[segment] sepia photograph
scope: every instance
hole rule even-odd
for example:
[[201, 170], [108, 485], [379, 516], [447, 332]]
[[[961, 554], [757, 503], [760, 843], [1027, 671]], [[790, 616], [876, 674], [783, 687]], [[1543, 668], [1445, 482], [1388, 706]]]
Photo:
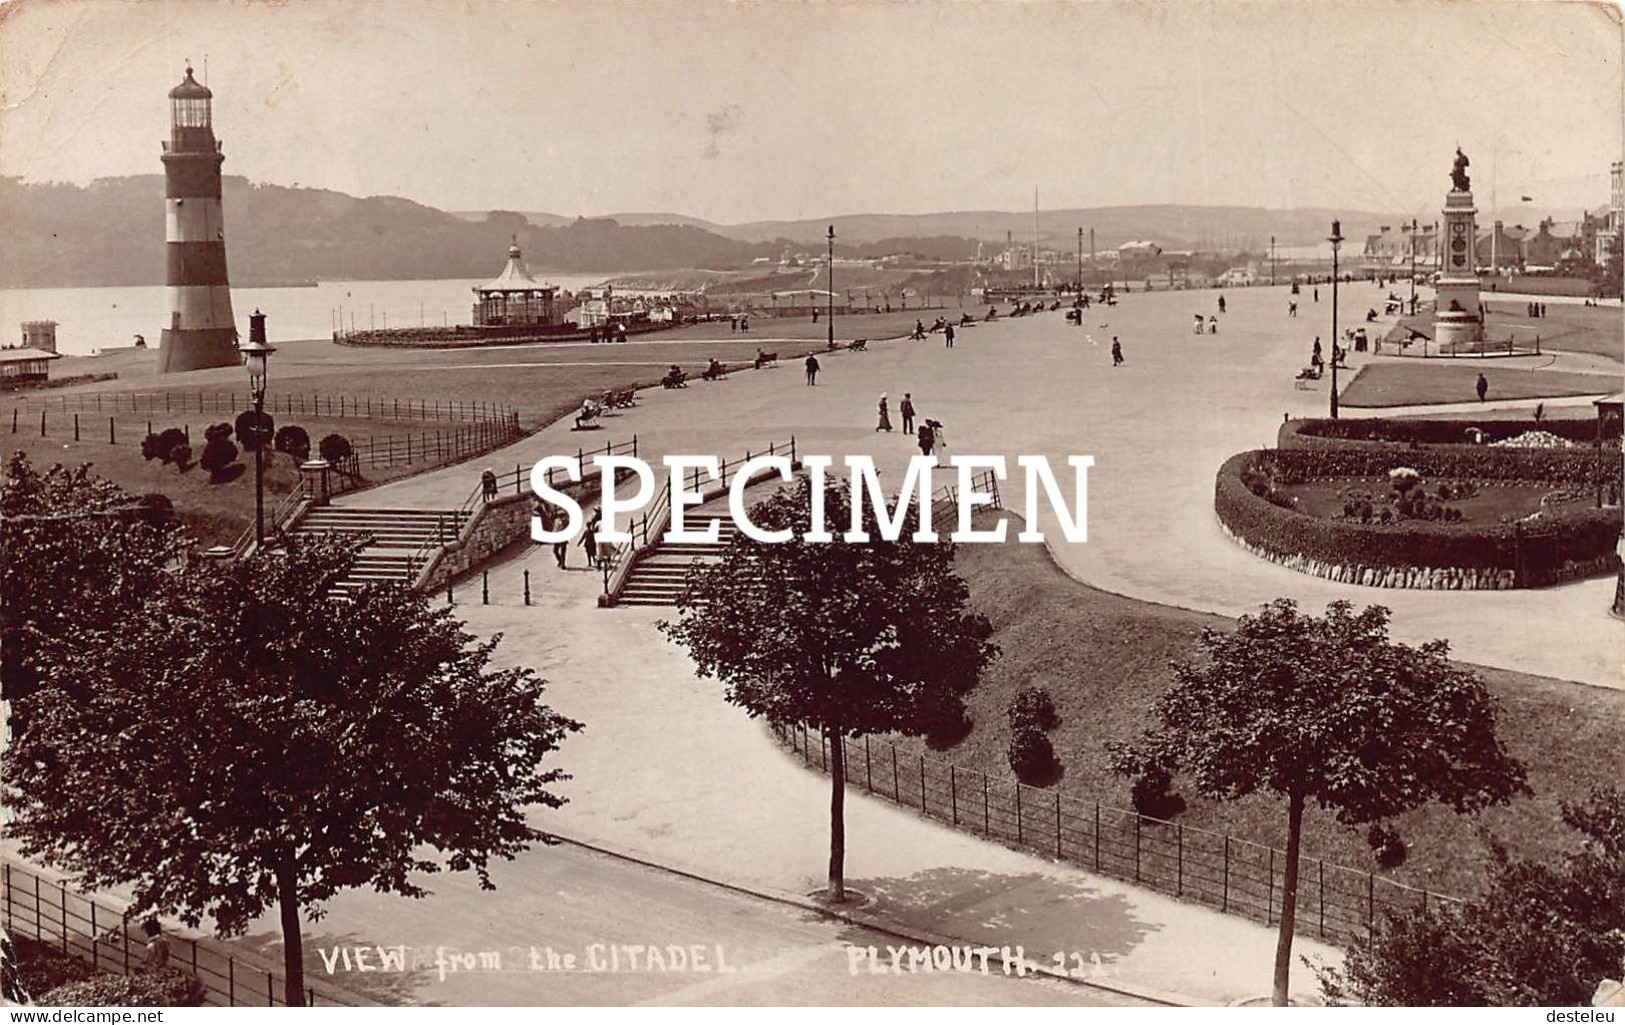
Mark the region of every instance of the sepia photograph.
[[1150, 1007], [1389, 1015], [1399, 1008], [1535, 1008], [1549, 1022], [1610, 1022], [1625, 1005], [1624, 9], [1603, 0], [0, 0], [0, 979], [8, 1022], [193, 1021], [244, 1006], [349, 1016], [549, 1007], [583, 1022], [594, 1008], [861, 1008], [862, 1021], [962, 1007], [1082, 1007], [1110, 1022]]

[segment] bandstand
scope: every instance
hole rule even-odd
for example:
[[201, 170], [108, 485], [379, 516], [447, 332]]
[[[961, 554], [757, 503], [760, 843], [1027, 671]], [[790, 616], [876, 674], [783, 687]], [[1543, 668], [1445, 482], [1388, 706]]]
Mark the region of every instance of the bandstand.
[[556, 326], [562, 323], [562, 313], [558, 299], [558, 290], [555, 286], [536, 281], [526, 267], [516, 238], [509, 247], [507, 264], [497, 278], [473, 288], [477, 299], [472, 308], [473, 325], [478, 326], [508, 326], [523, 325]]

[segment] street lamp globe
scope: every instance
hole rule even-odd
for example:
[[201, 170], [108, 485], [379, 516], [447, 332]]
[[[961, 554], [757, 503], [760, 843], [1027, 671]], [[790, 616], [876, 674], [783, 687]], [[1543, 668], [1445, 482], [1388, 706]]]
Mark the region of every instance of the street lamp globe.
[[275, 347], [268, 344], [266, 337], [265, 315], [256, 309], [250, 318], [250, 339], [248, 343], [239, 346], [239, 351], [249, 374], [251, 390], [256, 402], [261, 401], [265, 392], [270, 355], [276, 351]]

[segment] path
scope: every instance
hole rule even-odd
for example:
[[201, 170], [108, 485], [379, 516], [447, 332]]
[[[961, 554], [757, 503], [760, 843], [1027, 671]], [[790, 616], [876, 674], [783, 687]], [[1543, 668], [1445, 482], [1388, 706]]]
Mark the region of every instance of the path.
[[[541, 547], [492, 568], [492, 606], [479, 605], [475, 590], [465, 588], [457, 610], [477, 634], [503, 633], [498, 660], [533, 665], [549, 682], [547, 703], [587, 726], [566, 742], [558, 761], [574, 778], [558, 788], [571, 801], [560, 811], [537, 813], [532, 824], [588, 843], [736, 885], [799, 896], [822, 888], [828, 853], [828, 781], [779, 747], [762, 725], [721, 700], [716, 683], [697, 679], [686, 654], [663, 639], [654, 625], [671, 609], [596, 609], [597, 580], [572, 549], [572, 569], [561, 574]], [[848, 885], [876, 898], [866, 912], [900, 927], [993, 946], [1022, 945], [1030, 958], [1076, 951], [1087, 964], [1098, 954], [1106, 978], [1216, 1004], [1267, 991], [1276, 935], [1271, 929], [981, 840], [880, 800], [851, 792], [847, 803]], [[321, 932], [369, 943], [413, 942], [432, 935], [460, 944], [482, 936], [550, 935], [557, 850], [533, 850], [498, 868], [499, 891], [483, 894], [469, 880], [446, 876], [428, 881], [437, 894], [421, 902], [350, 891], [331, 902]], [[620, 907], [606, 921], [609, 929], [642, 919], [636, 907]], [[1297, 951], [1336, 960], [1336, 950], [1302, 938]], [[521, 604], [521, 570], [530, 569], [535, 605]], [[1298, 965], [1294, 990], [1314, 991], [1312, 977]]]
[[[671, 392], [645, 390], [639, 407], [605, 419], [603, 431], [574, 432], [563, 422], [488, 457], [500, 468], [637, 434], [646, 459], [674, 452], [736, 454], [794, 434], [802, 453], [870, 454], [894, 480], [917, 450], [909, 438], [872, 432], [878, 393], [888, 391], [894, 416], [903, 391], [912, 391], [921, 414], [945, 421], [952, 453], [1003, 454], [1042, 453], [1060, 468], [1071, 453], [1092, 453], [1088, 544], [1064, 543], [1046, 506], [1038, 519], [1061, 566], [1084, 582], [1131, 597], [1229, 615], [1241, 614], [1283, 594], [1313, 608], [1338, 598], [1390, 607], [1395, 638], [1412, 643], [1447, 637], [1459, 659], [1618, 688], [1625, 624], [1609, 615], [1614, 583], [1604, 578], [1535, 591], [1451, 592], [1368, 588], [1320, 580], [1256, 558], [1224, 536], [1212, 511], [1213, 475], [1222, 461], [1241, 449], [1273, 445], [1281, 415], [1324, 416], [1327, 380], [1308, 392], [1294, 389], [1292, 379], [1316, 334], [1329, 339], [1329, 288], [1318, 305], [1300, 298], [1300, 317], [1286, 318], [1287, 289], [1283, 286], [1229, 289], [1220, 335], [1194, 336], [1189, 329], [1191, 312], [1214, 308], [1215, 291], [1132, 293], [1116, 307], [1092, 307], [1082, 328], [1068, 326], [1060, 313], [980, 324], [960, 332], [955, 350], [945, 351], [939, 338], [874, 344], [870, 352], [823, 355], [819, 387], [806, 388], [799, 366], [785, 365]], [[360, 505], [454, 506], [466, 496], [478, 463], [414, 477], [352, 498]], [[1355, 322], [1386, 293], [1367, 283], [1342, 288], [1344, 323]], [[1026, 494], [1017, 478], [1004, 487], [1006, 503], [1020, 512]], [[1127, 364], [1113, 370], [1108, 351], [1114, 334], [1123, 341]], [[1353, 370], [1371, 358], [1354, 352]]]

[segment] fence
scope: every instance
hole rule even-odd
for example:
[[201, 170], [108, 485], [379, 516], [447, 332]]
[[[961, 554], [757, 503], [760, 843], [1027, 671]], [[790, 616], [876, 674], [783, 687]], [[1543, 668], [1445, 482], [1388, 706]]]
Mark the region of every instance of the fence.
[[[902, 754], [893, 742], [843, 738], [847, 783], [963, 829], [1206, 906], [1275, 925], [1279, 920], [1286, 861], [1283, 850], [1146, 816], [1061, 793], [1057, 788], [1038, 788], [920, 755]], [[1316, 858], [1300, 858], [1296, 929], [1334, 942], [1371, 933], [1380, 910], [1425, 911], [1431, 903], [1460, 901]], [[807, 764], [828, 772], [830, 740], [821, 734], [816, 753], [806, 727], [775, 727], [775, 735]]]
[[[475, 401], [386, 398], [298, 392], [281, 389], [267, 393], [265, 411], [274, 415], [306, 415], [330, 418], [384, 419], [500, 423], [517, 420], [520, 411], [508, 404]], [[55, 409], [65, 414], [74, 412], [111, 414], [210, 413], [228, 414], [252, 408], [251, 397], [245, 392], [220, 391], [91, 392], [48, 396], [17, 394], [15, 400], [29, 411]]]
[[[476, 417], [447, 427], [399, 435], [370, 436], [350, 438], [355, 459], [353, 472], [358, 474], [363, 464], [369, 469], [455, 462], [471, 458], [508, 443], [524, 435], [516, 413], [488, 419], [473, 404], [457, 404], [460, 411], [469, 411]], [[165, 428], [164, 422], [119, 422], [119, 417], [138, 414], [153, 415], [153, 409], [132, 410], [127, 404], [118, 406], [118, 412], [106, 414], [105, 434], [99, 413], [86, 421], [84, 411], [57, 408], [54, 404], [27, 410], [27, 421], [22, 420], [22, 407], [12, 407], [9, 430], [13, 435], [25, 431], [43, 438], [60, 431], [64, 437], [71, 428], [74, 440], [105, 440], [109, 444], [119, 444], [120, 435], [128, 442], [139, 443], [147, 433]], [[206, 408], [201, 412], [229, 416], [234, 410]], [[420, 410], [430, 415], [425, 418], [434, 421], [435, 407], [426, 405]], [[352, 418], [358, 415], [340, 396], [339, 409], [349, 408]], [[198, 412], [197, 407], [188, 407], [185, 412]]]
[[[98, 971], [126, 974], [144, 967], [144, 939], [132, 936], [129, 916], [69, 889], [65, 883], [44, 880], [39, 874], [7, 860], [0, 871], [0, 903], [9, 935], [29, 937], [89, 963]], [[228, 951], [220, 944], [198, 938], [170, 936], [170, 964], [193, 974], [205, 988], [205, 1004], [216, 1006], [285, 1006], [285, 977], [256, 958]], [[355, 994], [339, 993], [321, 984], [306, 986], [306, 1006], [361, 1006]]]

